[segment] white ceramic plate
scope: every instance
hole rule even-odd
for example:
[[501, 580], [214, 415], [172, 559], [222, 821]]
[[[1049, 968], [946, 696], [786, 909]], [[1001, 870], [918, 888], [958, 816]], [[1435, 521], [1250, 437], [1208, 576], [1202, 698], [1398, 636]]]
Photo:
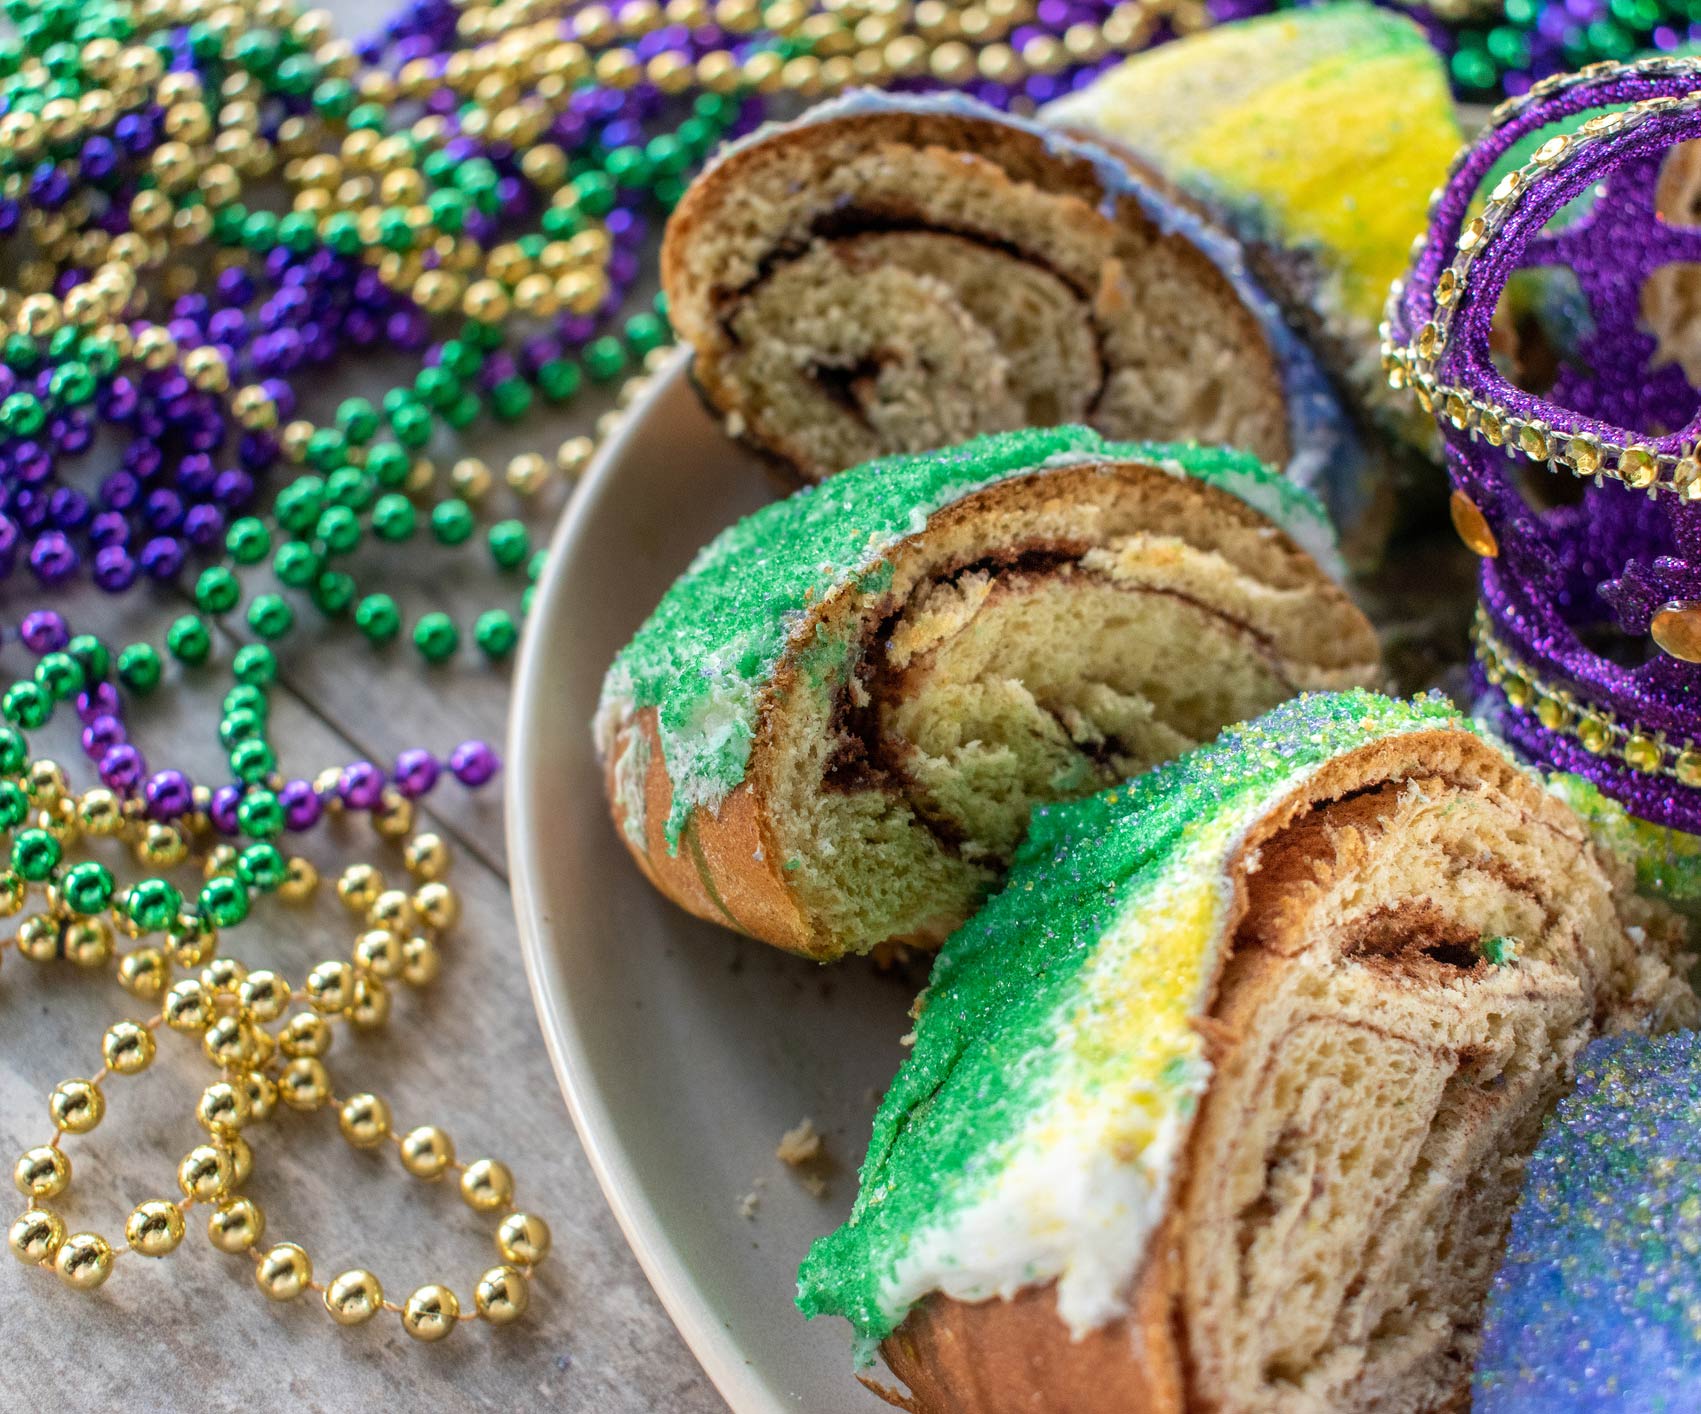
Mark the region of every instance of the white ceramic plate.
[[[605, 667], [705, 541], [775, 495], [758, 464], [726, 438], [700, 405], [677, 357], [598, 457], [555, 536], [521, 651], [509, 749], [507, 836], [523, 950], [540, 1020], [577, 1130], [625, 1235], [682, 1335], [737, 1414], [885, 1410], [852, 1376], [847, 1326], [841, 1320], [806, 1322], [792, 1304], [797, 1266], [812, 1239], [839, 1224], [848, 1210], [875, 1100], [899, 1065], [912, 984], [857, 962], [824, 969], [696, 921], [655, 893], [629, 858], [608, 817], [589, 729]], [[772, 1155], [782, 1133], [809, 1116], [838, 1164], [824, 1198], [813, 1197]], [[740, 1214], [740, 1198], [754, 1190], [761, 1197], [753, 1219]]]

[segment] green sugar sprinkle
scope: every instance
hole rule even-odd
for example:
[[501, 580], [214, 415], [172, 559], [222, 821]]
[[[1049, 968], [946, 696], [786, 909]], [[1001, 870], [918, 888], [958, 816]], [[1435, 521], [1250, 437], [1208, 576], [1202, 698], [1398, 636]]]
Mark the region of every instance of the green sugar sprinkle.
[[[1326, 567], [1335, 569], [1334, 536], [1317, 500], [1244, 453], [1186, 445], [1109, 442], [1084, 427], [1064, 427], [989, 435], [940, 452], [872, 461], [761, 509], [729, 528], [702, 550], [613, 664], [603, 684], [600, 738], [629, 713], [656, 707], [663, 758], [675, 790], [665, 836], [674, 850], [692, 807], [716, 808], [744, 779], [758, 714], [760, 694], [805, 616], [824, 599], [845, 589], [876, 596], [890, 586], [894, 566], [885, 557], [896, 543], [923, 530], [932, 514], [992, 482], [1101, 457], [1153, 463], [1230, 492], [1272, 519]], [[827, 675], [841, 670], [852, 648], [824, 640], [810, 647], [809, 673]]]
[[1497, 967], [1513, 965], [1517, 960], [1517, 943], [1515, 939], [1503, 936], [1494, 936], [1483, 939], [1480, 944], [1480, 952], [1487, 961]]
[[[943, 945], [920, 1010], [912, 1049], [877, 1113], [855, 1205], [847, 1224], [815, 1244], [800, 1270], [798, 1305], [807, 1316], [842, 1315], [853, 1324], [866, 1357], [946, 1271], [955, 1295], [995, 1295], [998, 1283], [964, 1288], [990, 1260], [984, 1234], [1019, 1231], [1033, 1204], [1033, 1173], [1129, 1173], [1153, 1156], [1168, 1183], [1164, 1144], [1176, 1145], [1209, 1074], [1193, 1021], [1205, 1004], [1228, 924], [1227, 870], [1244, 835], [1282, 797], [1332, 758], [1393, 734], [1432, 729], [1476, 730], [1438, 693], [1403, 702], [1358, 690], [1302, 696], [1133, 781], [1082, 800], [1038, 808], [1004, 889]], [[1014, 1271], [1023, 1284], [1065, 1275], [1066, 1253], [1054, 1236], [1039, 1239], [1044, 1260]], [[1097, 1231], [1111, 1243], [1135, 1221], [1123, 1209], [1101, 1229], [1073, 1228], [1062, 1240], [1090, 1251]], [[1043, 1166], [1048, 1151], [1064, 1155], [1054, 1171]]]
[[1585, 778], [1568, 773], [1552, 773], [1547, 779], [1547, 788], [1585, 821], [1598, 847], [1634, 865], [1639, 891], [1662, 899], [1692, 917], [1701, 916], [1701, 837], [1630, 816], [1621, 804], [1607, 796]]

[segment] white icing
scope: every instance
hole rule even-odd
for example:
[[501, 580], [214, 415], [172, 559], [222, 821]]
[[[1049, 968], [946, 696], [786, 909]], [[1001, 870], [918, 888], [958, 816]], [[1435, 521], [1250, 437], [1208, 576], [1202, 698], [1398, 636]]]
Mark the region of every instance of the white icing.
[[[1079, 1129], [1058, 1134], [1043, 1144], [1031, 1138], [999, 1176], [994, 1188], [983, 1200], [954, 1214], [954, 1222], [916, 1235], [881, 1303], [898, 1312], [935, 1290], [961, 1302], [1011, 1298], [1024, 1288], [1055, 1279], [1058, 1313], [1077, 1339], [1123, 1314], [1146, 1248], [1168, 1205], [1176, 1164], [1191, 1127], [1191, 1117], [1172, 1112], [1163, 1122], [1157, 1139], [1132, 1160], [1118, 1158], [1101, 1143], [1099, 1134]], [[1209, 1064], [1199, 1061], [1190, 1088], [1201, 1095], [1209, 1081]]]
[[641, 851], [647, 847], [645, 785], [652, 753], [648, 735], [634, 730], [628, 737], [627, 746], [615, 764], [614, 777], [614, 798], [621, 813], [623, 833]]
[[[950, 1210], [942, 1224], [918, 1232], [881, 1295], [881, 1306], [896, 1322], [915, 1302], [934, 1290], [958, 1300], [1008, 1299], [1022, 1289], [1055, 1280], [1058, 1313], [1076, 1340], [1124, 1314], [1153, 1234], [1168, 1210], [1177, 1166], [1212, 1074], [1199, 1033], [1191, 1031], [1179, 1041], [1178, 1072], [1162, 1081], [1163, 1111], [1148, 1142], [1132, 1149], [1123, 1128], [1131, 1097], [1107, 1094], [1072, 1063], [1082, 1041], [1073, 1022], [1061, 1017], [1054, 1045], [1061, 1054], [1053, 1089], [1007, 1146], [1010, 1156], [981, 1194]], [[1106, 988], [1117, 1002], [1117, 960], [1140, 947], [1140, 930], [1170, 893], [1203, 873], [1216, 872], [1214, 907], [1217, 919], [1200, 963], [1189, 1015], [1202, 1014], [1209, 1003], [1233, 892], [1223, 868], [1267, 809], [1267, 804], [1232, 818], [1188, 850], [1193, 859], [1175, 866], [1177, 882], [1141, 898], [1100, 938], [1083, 978], [1087, 994]], [[1064, 1002], [1069, 1017], [1104, 1013], [1075, 993]], [[1279, 799], [1306, 775], [1296, 772], [1264, 799]]]
[[1334, 581], [1344, 582], [1347, 569], [1338, 551], [1335, 533], [1327, 518], [1283, 496], [1281, 486], [1248, 474], [1228, 470], [1223, 475], [1223, 487], [1285, 531]]
[[635, 714], [629, 670], [617, 660], [605, 676], [597, 710], [592, 719], [593, 740], [600, 760], [607, 762], [622, 731]]
[[723, 783], [719, 775], [730, 747], [747, 762], [758, 711], [759, 682], [742, 677], [735, 669], [744, 652], [743, 638], [737, 638], [714, 653], [700, 670], [711, 683], [710, 691], [696, 702], [696, 711], [675, 730], [661, 730], [665, 760], [675, 796], [675, 811], [682, 807], [716, 809], [735, 783]]
[[[1189, 891], [1207, 878], [1212, 919], [1198, 962], [1186, 1013], [1194, 1018], [1207, 1012], [1225, 942], [1234, 891], [1227, 870], [1254, 828], [1315, 773], [1315, 766], [1293, 772], [1241, 809], [1207, 825], [1154, 890], [1140, 894], [1100, 938], [1082, 976], [1082, 988], [1063, 1001], [1053, 1046], [1060, 1055], [1050, 1091], [1004, 1148], [1009, 1157], [978, 1193], [948, 1210], [939, 1224], [918, 1230], [881, 1293], [881, 1308], [896, 1325], [918, 1300], [935, 1291], [964, 1302], [1009, 1297], [1026, 1288], [1054, 1281], [1058, 1313], [1076, 1340], [1126, 1313], [1149, 1246], [1170, 1205], [1177, 1169], [1213, 1072], [1196, 1028], [1174, 1039], [1173, 1068], [1160, 1083], [1160, 1113], [1145, 1143], [1131, 1144], [1127, 1117], [1141, 1108], [1129, 1092], [1109, 1093], [1082, 1056], [1103, 1048], [1106, 1038], [1090, 1034], [1095, 1018], [1123, 1013], [1129, 1002], [1118, 962], [1137, 953], [1147, 932], [1168, 918], [1190, 916]], [[1090, 1018], [1078, 1029], [1074, 1017]]]
[[[1053, 453], [1038, 464], [1038, 469], [1053, 469], [1071, 467], [1105, 460], [1103, 454], [1082, 450], [1070, 450]], [[1180, 472], [1181, 468], [1176, 464], [1175, 470]]]

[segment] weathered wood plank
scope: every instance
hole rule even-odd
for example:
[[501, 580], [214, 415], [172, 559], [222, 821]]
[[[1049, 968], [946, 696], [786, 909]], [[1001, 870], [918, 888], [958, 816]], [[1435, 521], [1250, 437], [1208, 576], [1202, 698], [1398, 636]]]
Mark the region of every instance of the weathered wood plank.
[[[243, 1261], [211, 1250], [194, 1222], [182, 1250], [157, 1265], [128, 1257], [105, 1289], [86, 1297], [9, 1263], [0, 1282], [0, 1337], [18, 1403], [238, 1410], [283, 1391], [302, 1410], [399, 1407], [694, 1411], [722, 1407], [652, 1295], [611, 1220], [564, 1112], [527, 996], [505, 882], [487, 863], [460, 848], [453, 876], [466, 916], [444, 949], [444, 973], [429, 991], [399, 995], [387, 1032], [369, 1037], [340, 1036], [330, 1064], [342, 1091], [369, 1087], [391, 1099], [401, 1123], [442, 1122], [467, 1157], [488, 1152], [513, 1166], [522, 1199], [553, 1223], [557, 1251], [539, 1274], [532, 1310], [521, 1325], [501, 1333], [470, 1326], [440, 1347], [417, 1347], [391, 1319], [354, 1332], [337, 1330], [311, 1302], [273, 1307], [252, 1286]], [[324, 1273], [367, 1264], [400, 1296], [424, 1280], [445, 1280], [467, 1301], [478, 1272], [495, 1260], [488, 1221], [469, 1213], [452, 1191], [406, 1178], [390, 1153], [358, 1154], [340, 1141], [330, 1115], [285, 1115], [257, 1131], [254, 1194], [269, 1210], [273, 1237], [303, 1242]], [[66, 963], [38, 966], [10, 955], [0, 980], [0, 1147], [9, 1156], [47, 1137], [46, 1093], [54, 1082], [95, 1068], [101, 1030], [116, 1018], [146, 1014], [106, 976], [80, 975]], [[146, 1076], [110, 1082], [111, 1116], [93, 1136], [67, 1141], [77, 1169], [70, 1221], [116, 1236], [134, 1202], [173, 1193], [176, 1159], [199, 1139], [190, 1106], [214, 1073], [182, 1037], [163, 1036], [161, 1058]], [[275, 965], [296, 979], [317, 958], [347, 954], [355, 924], [325, 888], [316, 904], [295, 912], [274, 904], [229, 936], [229, 952], [251, 966]], [[222, 780], [215, 733], [218, 673], [162, 694], [136, 715], [137, 737], [155, 758]], [[343, 737], [291, 690], [278, 692], [274, 718], [286, 768], [310, 769], [376, 749]], [[74, 625], [124, 638], [178, 610], [168, 599], [119, 603], [87, 593], [68, 608]], [[446, 700], [419, 726], [410, 693], [381, 710], [387, 726], [411, 736], [462, 720]], [[467, 793], [451, 783], [440, 788], [438, 828], [466, 815]], [[357, 857], [387, 857], [364, 829], [344, 829]], [[65, 735], [52, 747], [73, 762], [76, 751]], [[307, 851], [329, 864], [326, 839]]]

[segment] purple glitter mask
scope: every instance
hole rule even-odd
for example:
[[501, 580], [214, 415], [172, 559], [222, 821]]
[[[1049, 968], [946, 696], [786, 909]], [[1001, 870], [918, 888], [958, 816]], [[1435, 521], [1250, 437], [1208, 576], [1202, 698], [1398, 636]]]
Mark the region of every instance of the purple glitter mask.
[[[1657, 58], [1630, 64], [1603, 64], [1547, 80], [1497, 109], [1482, 137], [1457, 158], [1407, 280], [1392, 291], [1382, 353], [1393, 386], [1411, 386], [1445, 438], [1455, 526], [1482, 559], [1476, 642], [1476, 679], [1497, 726], [1534, 764], [1583, 776], [1642, 820], [1688, 832], [1701, 831], [1701, 397], [1678, 364], [1657, 356], [1658, 342], [1642, 320], [1643, 287], [1652, 273], [1677, 262], [1701, 262], [1701, 228], [1668, 222], [1656, 209], [1656, 187], [1669, 149], [1701, 135], [1701, 60]], [[1539, 396], [1512, 384], [1490, 353], [1510, 277], [1523, 269], [1550, 295], [1572, 274], [1579, 296], [1551, 386]], [[1526, 140], [1546, 129], [1533, 155]]]

